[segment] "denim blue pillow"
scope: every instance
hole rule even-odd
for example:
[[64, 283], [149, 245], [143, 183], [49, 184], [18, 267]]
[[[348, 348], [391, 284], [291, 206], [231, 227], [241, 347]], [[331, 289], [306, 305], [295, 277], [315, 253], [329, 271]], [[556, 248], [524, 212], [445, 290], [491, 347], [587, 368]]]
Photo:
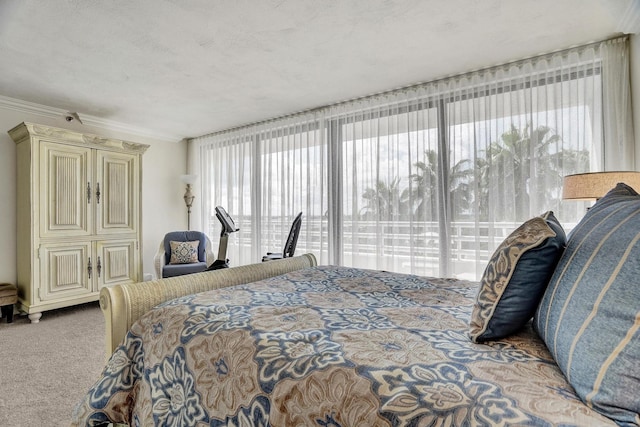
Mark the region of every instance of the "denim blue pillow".
[[534, 318], [534, 327], [542, 338], [569, 382], [586, 404], [622, 425], [640, 425], [640, 196], [632, 189], [624, 184], [619, 184], [593, 206], [570, 234], [568, 243]]
[[482, 278], [471, 316], [470, 327], [470, 336], [473, 341], [478, 342], [502, 338], [517, 332], [532, 318], [566, 244], [566, 237], [563, 229], [551, 211], [540, 216], [528, 220], [509, 235], [496, 250], [489, 261]]

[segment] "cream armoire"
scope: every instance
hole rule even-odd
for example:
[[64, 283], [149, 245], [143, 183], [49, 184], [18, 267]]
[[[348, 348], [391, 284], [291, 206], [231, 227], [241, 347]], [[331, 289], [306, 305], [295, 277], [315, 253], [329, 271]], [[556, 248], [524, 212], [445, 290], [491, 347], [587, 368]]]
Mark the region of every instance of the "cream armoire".
[[32, 323], [38, 323], [43, 311], [98, 300], [100, 289], [105, 286], [141, 281], [141, 209], [141, 158], [148, 145], [113, 139], [30, 123], [22, 123], [8, 132], [17, 145], [17, 283], [19, 290], [19, 309], [27, 313]]

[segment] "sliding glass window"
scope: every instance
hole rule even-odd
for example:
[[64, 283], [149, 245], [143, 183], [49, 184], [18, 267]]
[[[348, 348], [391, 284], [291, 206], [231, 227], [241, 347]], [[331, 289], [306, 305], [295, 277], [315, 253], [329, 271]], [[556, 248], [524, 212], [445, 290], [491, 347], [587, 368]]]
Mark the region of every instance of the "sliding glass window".
[[313, 252], [321, 262], [426, 275], [478, 279], [495, 247], [524, 220], [551, 209], [569, 231], [586, 211], [586, 203], [561, 201], [562, 177], [570, 173], [633, 168], [633, 140], [629, 99], [627, 39], [620, 38], [315, 110], [311, 112], [194, 139], [201, 155], [198, 166], [203, 179], [203, 228], [214, 240], [217, 227], [212, 208], [223, 204], [242, 229], [229, 249], [235, 265], [258, 261], [265, 252], [281, 249], [294, 216], [302, 210], [304, 217], [297, 253]]

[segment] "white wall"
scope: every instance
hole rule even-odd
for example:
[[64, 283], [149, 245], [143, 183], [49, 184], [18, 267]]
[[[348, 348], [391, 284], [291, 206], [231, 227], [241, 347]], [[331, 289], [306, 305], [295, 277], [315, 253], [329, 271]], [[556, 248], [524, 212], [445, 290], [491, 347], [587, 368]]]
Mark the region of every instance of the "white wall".
[[142, 244], [143, 272], [155, 275], [153, 264], [155, 254], [163, 236], [167, 231], [186, 229], [187, 225], [186, 209], [183, 202], [184, 186], [180, 180], [180, 175], [185, 174], [187, 165], [187, 143], [178, 141], [164, 141], [127, 133], [113, 129], [93, 127], [65, 121], [63, 117], [55, 118], [0, 106], [0, 237], [0, 282], [16, 283], [16, 189], [15, 144], [6, 131], [25, 121], [124, 140], [149, 144], [149, 148], [143, 156], [142, 177]]

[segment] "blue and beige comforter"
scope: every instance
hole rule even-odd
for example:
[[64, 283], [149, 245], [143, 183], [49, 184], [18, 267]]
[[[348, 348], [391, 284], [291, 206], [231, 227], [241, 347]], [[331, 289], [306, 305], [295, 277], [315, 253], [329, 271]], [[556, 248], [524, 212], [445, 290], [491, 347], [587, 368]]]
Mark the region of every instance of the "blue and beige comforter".
[[112, 355], [102, 375], [75, 409], [73, 425], [99, 425], [106, 421], [126, 423], [135, 426], [467, 426], [550, 425], [601, 426], [614, 424], [582, 404], [566, 381], [540, 339], [529, 327], [511, 338], [482, 345], [472, 343], [466, 330], [478, 283], [447, 279], [438, 279], [342, 267], [321, 266], [241, 286], [210, 291], [169, 301], [149, 312], [133, 326], [122, 345]]

